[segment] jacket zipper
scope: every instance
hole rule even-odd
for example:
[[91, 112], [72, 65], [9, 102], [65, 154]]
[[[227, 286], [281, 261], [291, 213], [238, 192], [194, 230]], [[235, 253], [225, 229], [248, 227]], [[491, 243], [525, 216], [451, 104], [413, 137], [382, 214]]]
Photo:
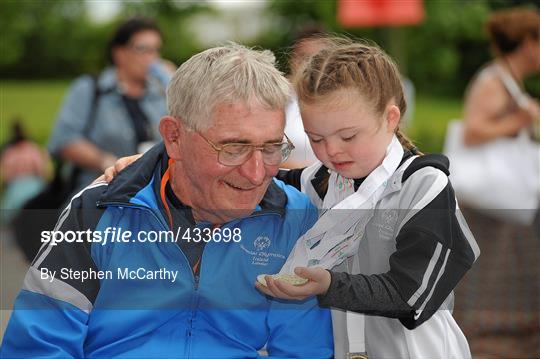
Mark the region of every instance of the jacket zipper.
[[[176, 242], [174, 245], [184, 259], [189, 269], [188, 272], [191, 274], [194, 291], [194, 295], [192, 299], [190, 311], [190, 317], [188, 322], [189, 326], [186, 333], [187, 340], [186, 351], [187, 356], [191, 358], [191, 350], [193, 326], [193, 322], [195, 318], [198, 302], [198, 292], [200, 279], [200, 275], [195, 275], [189, 264], [189, 260]], [[133, 208], [139, 209], [148, 212], [150, 212], [153, 217], [160, 225], [162, 229], [169, 230], [169, 228], [160, 217], [155, 214], [151, 209], [145, 206], [133, 204], [127, 204], [119, 202], [103, 202], [105, 203], [98, 202], [98, 206], [112, 205], [113, 206]], [[202, 257], [199, 265], [202, 266]]]
[[[189, 320], [189, 327], [186, 334], [187, 338], [186, 353], [187, 357], [191, 357], [191, 350], [193, 334], [193, 322], [195, 318], [197, 310], [199, 296], [198, 291], [200, 283], [200, 275], [202, 272], [202, 268], [204, 253], [204, 248], [201, 256], [201, 260], [199, 264], [199, 274], [195, 275], [189, 264], [189, 261], [186, 256], [177, 243], [174, 243], [176, 248], [180, 252], [188, 266], [192, 279], [194, 291], [194, 296], [191, 308], [191, 316]], [[155, 214], [154, 211], [144, 205], [128, 204], [120, 202], [98, 202], [96, 206], [104, 206], [108, 205], [140, 209], [150, 213], [157, 221], [164, 230], [169, 230], [169, 228], [160, 217]], [[266, 215], [281, 215], [277, 213], [266, 212], [264, 213], [257, 213], [244, 218], [254, 218]], [[234, 224], [242, 220], [238, 219], [223, 224], [222, 228], [226, 226], [230, 227]]]

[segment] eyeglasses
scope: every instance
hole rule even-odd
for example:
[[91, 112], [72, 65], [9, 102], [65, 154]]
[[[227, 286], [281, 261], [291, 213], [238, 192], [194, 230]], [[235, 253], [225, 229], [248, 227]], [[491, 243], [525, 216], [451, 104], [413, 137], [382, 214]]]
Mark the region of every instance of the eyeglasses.
[[218, 154], [218, 162], [223, 165], [228, 166], [239, 166], [246, 162], [251, 156], [254, 150], [260, 150], [262, 154], [263, 162], [267, 165], [275, 166], [287, 160], [291, 152], [295, 147], [285, 133], [286, 142], [274, 143], [268, 143], [261, 145], [256, 145], [240, 143], [229, 143], [219, 146], [215, 144], [204, 136], [199, 132], [197, 132]]
[[159, 54], [161, 50], [161, 47], [155, 47], [147, 44], [139, 43], [133, 43], [128, 46], [132, 49], [138, 54], [140, 55], [153, 54]]

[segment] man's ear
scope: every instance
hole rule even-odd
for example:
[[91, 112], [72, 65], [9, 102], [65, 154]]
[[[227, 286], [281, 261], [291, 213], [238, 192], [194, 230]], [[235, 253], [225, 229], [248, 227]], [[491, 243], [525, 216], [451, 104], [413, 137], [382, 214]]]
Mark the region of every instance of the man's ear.
[[396, 130], [400, 122], [401, 114], [399, 109], [396, 105], [392, 104], [387, 106], [386, 115], [385, 121], [387, 122], [387, 129], [389, 133], [394, 133]]
[[183, 125], [181, 120], [170, 116], [165, 116], [161, 118], [159, 126], [159, 130], [164, 142], [169, 158], [175, 160], [179, 160], [181, 157], [181, 152], [182, 152], [180, 147], [183, 130]]

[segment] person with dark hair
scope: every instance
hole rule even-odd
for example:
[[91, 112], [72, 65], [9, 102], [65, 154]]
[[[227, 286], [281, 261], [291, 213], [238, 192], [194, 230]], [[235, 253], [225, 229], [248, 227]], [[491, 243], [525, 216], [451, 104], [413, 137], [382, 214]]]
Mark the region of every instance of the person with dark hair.
[[153, 20], [145, 18], [133, 18], [128, 20], [118, 27], [116, 31], [110, 39], [107, 48], [107, 59], [112, 64], [116, 63], [113, 53], [117, 47], [128, 45], [135, 34], [145, 31], [150, 31], [161, 38], [162, 36], [161, 30]]
[[65, 99], [58, 116], [48, 144], [49, 151], [55, 156], [72, 163], [78, 169], [75, 189], [81, 189], [119, 157], [141, 152], [145, 144], [156, 141], [159, 137], [157, 129], [159, 118], [166, 113], [165, 92], [164, 84], [157, 77], [150, 74], [153, 64], [162, 63], [159, 59], [162, 42], [162, 33], [154, 20], [143, 18], [131, 18], [120, 25], [112, 36], [107, 48], [107, 57], [111, 66], [107, 68], [96, 78], [89, 76], [83, 76], [75, 80]]

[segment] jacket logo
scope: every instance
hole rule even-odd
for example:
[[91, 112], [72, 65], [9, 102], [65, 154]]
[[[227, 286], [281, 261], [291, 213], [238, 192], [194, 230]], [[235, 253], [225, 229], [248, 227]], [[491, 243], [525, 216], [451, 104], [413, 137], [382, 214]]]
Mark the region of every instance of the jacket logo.
[[393, 238], [395, 226], [398, 219], [398, 214], [397, 210], [393, 209], [387, 209], [382, 212], [381, 217], [381, 223], [379, 227], [379, 233], [380, 237], [384, 239], [389, 240]]
[[263, 251], [270, 246], [271, 242], [270, 238], [267, 236], [260, 236], [256, 238], [253, 244], [256, 250], [260, 252]]
[[248, 255], [251, 257], [251, 264], [259, 266], [267, 266], [272, 258], [278, 258], [276, 259], [286, 260], [285, 255], [278, 253], [269, 252], [268, 250], [272, 243], [270, 237], [266, 235], [259, 235], [253, 242], [253, 246], [254, 250], [250, 250], [249, 247], [244, 246], [244, 244], [240, 244], [240, 248]]

